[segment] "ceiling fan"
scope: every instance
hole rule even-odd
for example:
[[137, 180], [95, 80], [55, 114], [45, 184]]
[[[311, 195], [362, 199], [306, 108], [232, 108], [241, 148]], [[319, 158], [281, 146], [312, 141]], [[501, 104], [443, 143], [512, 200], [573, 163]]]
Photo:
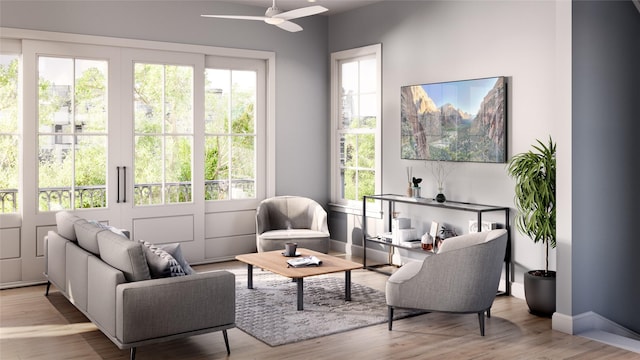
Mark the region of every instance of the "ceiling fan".
[[304, 29], [300, 26], [290, 21], [291, 20], [298, 18], [315, 15], [329, 10], [328, 9], [320, 5], [306, 7], [284, 12], [276, 7], [276, 0], [273, 0], [273, 5], [267, 9], [264, 16], [253, 16], [231, 15], [201, 15], [202, 17], [206, 17], [230, 19], [251, 20], [261, 20], [268, 24], [277, 26], [282, 29], [292, 32], [297, 32]]

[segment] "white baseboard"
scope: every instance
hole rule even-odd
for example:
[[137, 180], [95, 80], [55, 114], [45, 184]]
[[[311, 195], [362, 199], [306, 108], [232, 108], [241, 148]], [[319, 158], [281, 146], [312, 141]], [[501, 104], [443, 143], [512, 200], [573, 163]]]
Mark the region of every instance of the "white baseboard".
[[552, 318], [552, 329], [570, 334], [584, 337], [604, 343], [630, 351], [640, 353], [640, 334], [626, 328], [594, 312], [590, 311], [575, 316], [571, 316], [555, 312]]
[[511, 285], [511, 294], [512, 296], [520, 299], [525, 300], [524, 284], [520, 283], [512, 282]]

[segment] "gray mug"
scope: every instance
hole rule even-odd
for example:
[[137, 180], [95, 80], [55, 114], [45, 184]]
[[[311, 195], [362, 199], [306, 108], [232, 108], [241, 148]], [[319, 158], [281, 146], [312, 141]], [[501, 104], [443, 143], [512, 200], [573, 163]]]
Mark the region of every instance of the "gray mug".
[[285, 244], [285, 256], [294, 256], [296, 255], [297, 243], [294, 243], [290, 242]]

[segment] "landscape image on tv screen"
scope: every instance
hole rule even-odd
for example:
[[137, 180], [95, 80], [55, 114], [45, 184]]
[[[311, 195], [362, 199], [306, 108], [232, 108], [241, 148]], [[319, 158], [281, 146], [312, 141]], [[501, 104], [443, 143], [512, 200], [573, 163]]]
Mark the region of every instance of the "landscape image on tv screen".
[[416, 160], [442, 160], [449, 161], [506, 163], [506, 77], [494, 77], [478, 79], [406, 86], [401, 87], [401, 158]]

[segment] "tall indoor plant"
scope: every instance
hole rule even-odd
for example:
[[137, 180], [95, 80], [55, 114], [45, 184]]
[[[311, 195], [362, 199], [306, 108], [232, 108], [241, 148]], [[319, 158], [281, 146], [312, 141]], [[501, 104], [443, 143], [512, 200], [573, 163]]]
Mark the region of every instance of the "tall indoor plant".
[[536, 243], [541, 242], [545, 247], [545, 269], [528, 271], [525, 275], [525, 297], [531, 313], [550, 317], [555, 311], [556, 272], [549, 270], [549, 248], [556, 248], [556, 146], [550, 136], [547, 144], [537, 140], [538, 145], [533, 145], [533, 150], [513, 156], [508, 165], [508, 174], [516, 180], [515, 191], [515, 204], [517, 211], [515, 218], [516, 228], [524, 235], [532, 239]]

